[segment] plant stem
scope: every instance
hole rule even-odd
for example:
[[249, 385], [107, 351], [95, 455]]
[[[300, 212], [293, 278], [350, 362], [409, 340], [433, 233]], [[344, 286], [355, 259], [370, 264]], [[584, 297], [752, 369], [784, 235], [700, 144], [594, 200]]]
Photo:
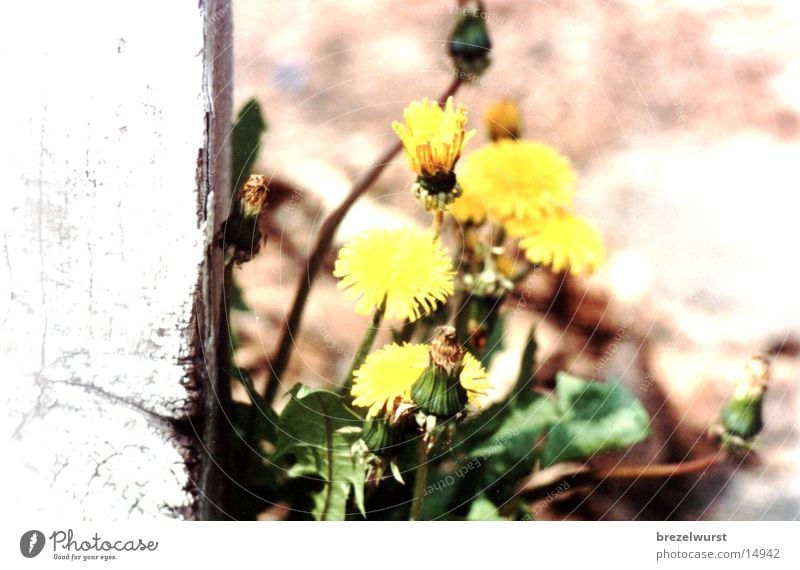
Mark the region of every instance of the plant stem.
[[339, 389], [340, 394], [347, 394], [351, 388], [355, 371], [363, 364], [372, 347], [385, 312], [386, 304], [386, 298], [374, 312], [372, 319], [356, 352], [352, 362], [351, 367], [344, 381]]
[[673, 476], [684, 475], [704, 471], [725, 457], [724, 451], [719, 450], [706, 456], [696, 459], [673, 464], [654, 464], [625, 466], [617, 467], [595, 473], [593, 478], [599, 481], [606, 479], [628, 479], [651, 478], [668, 478]]
[[434, 236], [434, 241], [440, 237], [442, 227], [444, 219], [444, 211], [440, 210], [435, 210], [433, 213], [433, 217], [432, 228]]
[[587, 485], [596, 484], [611, 480], [640, 479], [663, 479], [703, 472], [726, 460], [727, 454], [722, 450], [718, 450], [705, 456], [692, 460], [669, 464], [653, 464], [622, 466], [609, 469], [596, 471], [580, 464], [573, 466], [565, 464], [557, 464], [536, 474], [518, 489], [517, 495], [523, 497], [527, 500], [535, 500], [543, 498], [550, 492], [556, 481], [567, 480], [573, 485]]
[[425, 438], [420, 434], [417, 444], [417, 449], [418, 465], [415, 474], [415, 480], [411, 510], [409, 521], [415, 521], [421, 520], [424, 502], [427, 478], [428, 466], [428, 446]]
[[499, 247], [503, 246], [506, 238], [506, 231], [504, 226], [501, 225], [495, 229], [494, 233], [493, 246], [495, 247]]
[[[280, 334], [276, 352], [271, 359], [264, 395], [265, 400], [271, 403], [274, 399], [282, 376], [288, 364], [295, 337], [299, 331], [301, 319], [312, 284], [321, 266], [324, 257], [330, 247], [338, 227], [354, 203], [371, 187], [394, 157], [401, 151], [402, 145], [401, 141], [396, 141], [380, 155], [355, 183], [344, 200], [325, 220], [320, 228], [316, 241], [307, 262], [306, 272], [300, 277], [291, 309]], [[440, 104], [444, 104], [448, 97], [456, 93], [463, 82], [457, 75], [438, 99]]]

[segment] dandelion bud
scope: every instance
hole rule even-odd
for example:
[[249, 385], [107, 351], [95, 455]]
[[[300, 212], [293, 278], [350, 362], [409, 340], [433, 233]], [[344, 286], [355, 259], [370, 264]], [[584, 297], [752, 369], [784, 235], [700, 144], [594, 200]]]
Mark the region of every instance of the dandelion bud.
[[[418, 344], [388, 345], [370, 354], [360, 368], [355, 371], [351, 392], [354, 406], [367, 408], [367, 419], [387, 417], [393, 426], [407, 421], [413, 411], [420, 408], [425, 414], [444, 407], [440, 405], [430, 407], [430, 384], [437, 385], [442, 378], [448, 383], [457, 382], [460, 386], [450, 392], [466, 391], [466, 400], [473, 407], [479, 407], [478, 397], [486, 393], [490, 386], [483, 367], [476, 358], [462, 349], [455, 340], [455, 330], [451, 327], [442, 327], [446, 332], [437, 334], [437, 340], [431, 345]], [[466, 402], [462, 402], [455, 410], [450, 416], [463, 410]], [[435, 378], [426, 378], [434, 371], [438, 372]], [[421, 399], [416, 399], [417, 393]]]
[[762, 415], [763, 399], [769, 380], [769, 362], [765, 356], [759, 355], [749, 359], [744, 372], [735, 389], [733, 396], [728, 402], [723, 410], [722, 416], [723, 426], [727, 434], [746, 440], [751, 439], [758, 435], [763, 428], [763, 419]]
[[488, 133], [491, 140], [495, 141], [503, 139], [518, 139], [521, 134], [521, 119], [519, 106], [514, 100], [508, 99], [504, 99], [491, 104], [486, 111], [485, 122]]
[[369, 449], [379, 457], [388, 457], [397, 453], [396, 445], [397, 443], [393, 428], [387, 419], [380, 418], [366, 420], [363, 425], [362, 438]]
[[412, 388], [412, 399], [424, 413], [444, 418], [450, 418], [463, 411], [468, 401], [467, 391], [460, 381], [461, 372], [464, 366], [465, 349], [458, 343], [454, 327], [445, 326], [437, 329], [436, 336], [430, 346], [429, 351], [430, 362], [420, 377]]
[[458, 9], [456, 21], [449, 46], [449, 53], [458, 72], [472, 76], [480, 76], [490, 65], [490, 57], [491, 43], [486, 24], [486, 12], [479, 1], [472, 0], [467, 2], [464, 6]]

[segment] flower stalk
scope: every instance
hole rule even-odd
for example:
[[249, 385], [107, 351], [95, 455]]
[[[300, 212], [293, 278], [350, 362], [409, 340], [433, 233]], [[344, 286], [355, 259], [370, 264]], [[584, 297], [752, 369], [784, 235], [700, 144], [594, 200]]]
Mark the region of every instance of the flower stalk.
[[367, 329], [354, 357], [349, 371], [342, 385], [339, 390], [341, 394], [347, 394], [351, 388], [355, 371], [363, 364], [373, 345], [382, 320], [384, 316], [386, 307], [386, 301], [384, 297], [384, 300], [378, 308], [374, 311], [371, 322]]
[[415, 473], [415, 482], [413, 492], [411, 510], [409, 520], [414, 521], [422, 520], [424, 502], [428, 471], [428, 442], [424, 436], [420, 435], [417, 440], [417, 456], [418, 464]]

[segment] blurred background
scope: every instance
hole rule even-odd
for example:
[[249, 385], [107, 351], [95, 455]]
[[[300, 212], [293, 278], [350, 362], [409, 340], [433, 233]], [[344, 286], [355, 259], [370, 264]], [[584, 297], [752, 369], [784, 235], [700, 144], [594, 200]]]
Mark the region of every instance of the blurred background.
[[[766, 429], [759, 443], [759, 460], [739, 471], [587, 489], [536, 510], [540, 518], [650, 519], [800, 519], [800, 402], [796, 385], [800, 368], [800, 273], [797, 269], [800, 133], [800, 5], [793, 2], [746, 0], [528, 1], [486, 0], [493, 64], [478, 81], [463, 86], [455, 100], [469, 106], [471, 126], [479, 131], [465, 154], [487, 140], [481, 115], [496, 98], [514, 98], [522, 107], [525, 137], [554, 145], [571, 158], [579, 172], [578, 211], [601, 229], [608, 249], [607, 263], [592, 278], [561, 282], [542, 273], [531, 276], [520, 296], [525, 310], [509, 310], [508, 358], [498, 357], [491, 371], [499, 386], [515, 376], [519, 349], [532, 319], [541, 322], [537, 382], [546, 387], [558, 369], [593, 378], [622, 377], [654, 417], [654, 437], [628, 454], [632, 460], [669, 462], [695, 457], [706, 449], [702, 435], [717, 416], [747, 357], [759, 351], [773, 355], [773, 381], [767, 396]], [[257, 169], [274, 179], [269, 240], [259, 256], [236, 273], [252, 311], [235, 322], [245, 343], [236, 358], [261, 382], [318, 226], [349, 190], [351, 183], [396, 137], [390, 126], [410, 101], [438, 95], [453, 78], [445, 44], [453, 21], [455, 1], [235, 0], [234, 13], [236, 108], [254, 96], [261, 104], [269, 124]], [[282, 391], [296, 381], [325, 386], [343, 374], [367, 324], [338, 293], [331, 275], [334, 249], [314, 288]], [[337, 236], [337, 244], [367, 227], [430, 223], [408, 191], [412, 177], [399, 157], [349, 214]]]

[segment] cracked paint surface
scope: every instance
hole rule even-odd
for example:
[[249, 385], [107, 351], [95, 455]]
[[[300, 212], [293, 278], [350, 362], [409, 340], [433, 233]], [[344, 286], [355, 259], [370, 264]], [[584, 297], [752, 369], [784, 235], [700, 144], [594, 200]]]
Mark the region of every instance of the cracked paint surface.
[[[185, 467], [179, 450], [171, 440], [165, 418], [181, 417], [187, 402], [185, 379], [193, 296], [204, 251], [205, 230], [197, 218], [196, 156], [204, 143], [203, 14], [196, 3], [148, 3], [118, 5], [94, 1], [88, 9], [103, 26], [62, 26], [74, 15], [69, 5], [48, 6], [48, 19], [41, 19], [37, 2], [17, 6], [15, 18], [7, 18], [2, 31], [25, 57], [7, 61], [15, 83], [3, 89], [11, 100], [2, 107], [4, 166], [0, 171], [3, 204], [0, 208], [0, 352], [5, 410], [1, 420], [4, 457], [14, 458], [5, 467], [3, 491], [12, 516], [54, 512], [66, 519], [120, 519], [168, 515], [188, 502]], [[22, 32], [37, 28], [34, 37]]]

